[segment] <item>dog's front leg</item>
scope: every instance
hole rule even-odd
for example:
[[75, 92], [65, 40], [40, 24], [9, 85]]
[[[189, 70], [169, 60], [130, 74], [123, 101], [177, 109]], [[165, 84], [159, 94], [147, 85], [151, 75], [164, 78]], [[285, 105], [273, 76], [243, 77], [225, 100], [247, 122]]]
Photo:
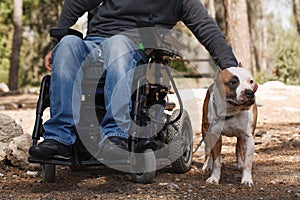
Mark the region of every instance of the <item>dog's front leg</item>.
[[212, 158], [213, 162], [212, 168], [212, 172], [210, 176], [206, 181], [207, 183], [212, 184], [219, 184], [220, 177], [221, 173], [221, 155], [220, 157], [221, 151], [222, 141], [221, 136], [219, 139], [212, 150], [211, 153]]
[[237, 137], [236, 150], [236, 154], [237, 166], [239, 170], [242, 170], [244, 167], [245, 158], [244, 154], [244, 150], [243, 146], [244, 146], [242, 137]]
[[251, 173], [252, 169], [252, 165], [254, 152], [254, 148], [255, 144], [254, 139], [252, 136], [253, 135], [248, 135], [243, 139], [244, 143], [243, 147], [245, 154], [245, 160], [243, 168], [242, 177], [241, 183], [250, 187], [253, 186], [252, 175]]
[[205, 174], [211, 171], [212, 169], [213, 164], [212, 161], [212, 156], [210, 152], [208, 153], [207, 153], [205, 157], [205, 161], [202, 168], [202, 173]]
[[214, 149], [221, 136], [220, 134], [214, 134], [213, 132], [209, 132], [204, 135], [205, 151], [205, 161], [203, 166], [202, 169], [203, 174], [207, 173], [208, 172], [212, 171], [213, 164], [213, 160], [214, 160], [212, 156], [213, 149]]

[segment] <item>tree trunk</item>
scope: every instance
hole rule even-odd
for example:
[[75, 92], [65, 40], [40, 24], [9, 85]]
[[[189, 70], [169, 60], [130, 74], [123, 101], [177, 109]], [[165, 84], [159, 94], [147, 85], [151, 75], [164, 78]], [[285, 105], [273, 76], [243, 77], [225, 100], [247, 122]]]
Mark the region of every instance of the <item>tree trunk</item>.
[[246, 0], [223, 0], [225, 12], [226, 35], [228, 43], [232, 46], [234, 54], [235, 54], [239, 62], [241, 62], [244, 67], [253, 72], [252, 62], [251, 61], [251, 51], [250, 44], [251, 40], [250, 33], [247, 10], [247, 5]]
[[20, 51], [22, 39], [21, 37], [22, 35], [22, 24], [23, 4], [23, 0], [14, 0], [14, 10], [13, 15], [14, 31], [13, 40], [12, 51], [10, 61], [9, 81], [9, 86], [10, 90], [17, 90], [18, 88], [18, 76], [20, 60]]
[[296, 0], [292, 0], [293, 6], [293, 13], [297, 29], [298, 35], [300, 38], [300, 25], [299, 16], [298, 9], [298, 5]]
[[215, 19], [216, 17], [215, 1], [216, 0], [201, 0], [201, 1], [208, 11], [209, 15], [213, 18]]
[[264, 34], [263, 32], [266, 26], [262, 26], [263, 18], [262, 0], [247, 0], [247, 3], [249, 23], [251, 40], [250, 47], [251, 45], [252, 58], [252, 62], [253, 70], [260, 71], [264, 71], [266, 70], [265, 55], [264, 55], [267, 50], [265, 46], [264, 45], [264, 40], [268, 38], [264, 38]]

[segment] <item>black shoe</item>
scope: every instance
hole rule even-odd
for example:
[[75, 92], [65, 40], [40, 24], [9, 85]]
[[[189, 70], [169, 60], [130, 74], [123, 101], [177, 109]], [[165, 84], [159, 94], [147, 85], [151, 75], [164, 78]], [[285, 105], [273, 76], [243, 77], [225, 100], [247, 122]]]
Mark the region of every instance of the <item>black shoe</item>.
[[118, 160], [126, 158], [128, 158], [129, 153], [128, 148], [128, 144], [127, 139], [121, 137], [113, 136], [112, 137], [108, 137], [103, 143], [102, 150], [102, 155], [103, 159], [108, 161], [111, 160]]
[[71, 155], [71, 147], [63, 144], [55, 140], [54, 140], [48, 139], [50, 140], [46, 140], [37, 145], [32, 146], [29, 150], [29, 154], [34, 157], [44, 159], [63, 159], [65, 160], [70, 159]]

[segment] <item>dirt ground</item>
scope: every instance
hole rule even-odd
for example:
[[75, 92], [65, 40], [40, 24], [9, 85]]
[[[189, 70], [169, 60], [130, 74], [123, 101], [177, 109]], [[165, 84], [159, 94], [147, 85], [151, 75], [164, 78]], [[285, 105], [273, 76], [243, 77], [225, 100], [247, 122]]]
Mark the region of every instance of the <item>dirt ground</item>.
[[[253, 171], [254, 186], [250, 188], [240, 185], [241, 174], [236, 165], [234, 149], [235, 138], [224, 138], [222, 153], [222, 173], [219, 185], [209, 185], [204, 181], [209, 177], [200, 173], [203, 162], [203, 146], [193, 156], [192, 169], [185, 174], [173, 174], [171, 166], [158, 171], [152, 184], [139, 184], [131, 182], [130, 175], [110, 169], [104, 166], [92, 167], [85, 171], [73, 171], [67, 167], [57, 166], [56, 183], [43, 183], [39, 170], [37, 176], [31, 177], [26, 170], [10, 166], [0, 170], [0, 199], [252, 199], [263, 200], [300, 199], [300, 87], [292, 86], [286, 86], [277, 82], [270, 82], [260, 86], [257, 95], [257, 101], [260, 105], [258, 121], [256, 132], [256, 141]], [[13, 116], [22, 126], [25, 133], [31, 133], [35, 114], [34, 108], [37, 94], [23, 94], [0, 97], [0, 112]], [[194, 143], [198, 144], [200, 136], [196, 135]]]

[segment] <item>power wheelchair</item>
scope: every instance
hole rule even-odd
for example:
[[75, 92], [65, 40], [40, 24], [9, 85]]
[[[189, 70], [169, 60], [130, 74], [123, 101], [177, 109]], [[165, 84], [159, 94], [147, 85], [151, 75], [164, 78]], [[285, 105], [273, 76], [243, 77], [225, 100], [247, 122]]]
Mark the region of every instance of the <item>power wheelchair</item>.
[[[130, 114], [134, 125], [131, 129], [128, 141], [128, 156], [121, 160], [112, 162], [103, 160], [97, 155], [100, 136], [99, 126], [105, 113], [104, 96], [105, 72], [101, 62], [96, 66], [91, 66], [83, 71], [84, 77], [82, 84], [82, 97], [79, 125], [74, 128], [74, 132], [78, 136], [76, 142], [72, 147], [72, 154], [71, 159], [67, 160], [55, 159], [40, 159], [29, 156], [28, 161], [32, 163], [40, 163], [42, 167], [42, 177], [45, 182], [52, 182], [55, 178], [56, 165], [65, 165], [74, 170], [84, 169], [89, 166], [98, 165], [107, 165], [118, 170], [124, 170], [130, 174], [134, 182], [143, 183], [149, 183], [153, 181], [157, 169], [171, 165], [173, 173], [184, 173], [190, 170], [192, 160], [193, 136], [191, 123], [188, 112], [183, 109], [183, 104], [174, 80], [172, 74], [172, 62], [182, 58], [176, 49], [178, 49], [178, 45], [173, 37], [169, 35], [160, 36], [152, 27], [143, 27], [139, 29], [143, 45], [150, 42], [153, 47], [144, 49], [148, 56], [148, 60], [141, 68], [137, 67], [133, 81], [132, 110]], [[46, 75], [43, 79], [41, 85], [39, 98], [37, 103], [35, 124], [32, 136], [33, 144], [35, 146], [43, 135], [43, 112], [50, 106], [49, 91], [49, 87], [51, 80], [51, 75]], [[67, 34], [73, 34], [81, 37], [81, 34], [71, 29], [56, 29], [50, 30], [50, 36], [60, 38]], [[176, 106], [175, 102], [169, 102], [168, 94], [175, 94], [180, 106]], [[85, 134], [85, 137], [79, 137], [79, 132]], [[96, 117], [85, 117], [92, 115]]]

